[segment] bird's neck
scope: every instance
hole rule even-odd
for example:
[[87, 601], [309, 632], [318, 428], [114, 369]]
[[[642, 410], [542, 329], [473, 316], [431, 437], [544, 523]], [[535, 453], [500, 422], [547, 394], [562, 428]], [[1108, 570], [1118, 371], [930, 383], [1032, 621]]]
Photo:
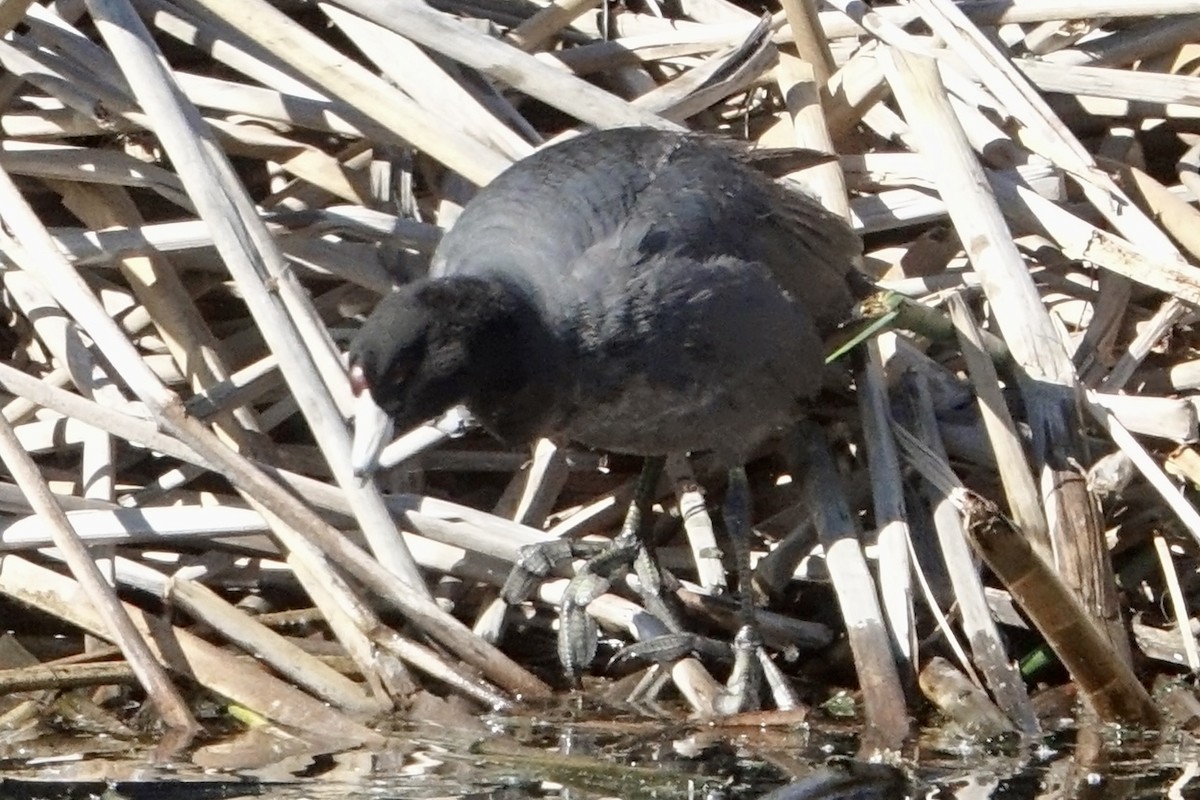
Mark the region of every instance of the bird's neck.
[[527, 294], [512, 284], [495, 278], [457, 277], [447, 278], [457, 300], [446, 308], [446, 324], [461, 326], [462, 340], [470, 352], [467, 360], [472, 365], [465, 404], [488, 431], [507, 443], [525, 443], [542, 434], [551, 411], [548, 400], [553, 379], [554, 339], [544, 326], [541, 315]]

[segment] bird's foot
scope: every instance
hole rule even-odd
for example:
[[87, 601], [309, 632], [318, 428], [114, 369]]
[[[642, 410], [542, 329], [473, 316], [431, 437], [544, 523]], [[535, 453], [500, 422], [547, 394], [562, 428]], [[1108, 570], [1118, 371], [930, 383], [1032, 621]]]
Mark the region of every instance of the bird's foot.
[[607, 577], [589, 571], [585, 568], [570, 581], [563, 594], [560, 609], [558, 644], [558, 653], [563, 671], [572, 685], [578, 685], [580, 672], [591, 663], [596, 654], [598, 639], [597, 623], [587, 612], [587, 605], [610, 589], [611, 583]]
[[557, 539], [519, 547], [517, 559], [501, 591], [501, 597], [511, 605], [521, 603], [532, 595], [541, 580], [549, 576], [561, 563], [576, 558], [595, 558], [599, 553], [603, 553], [608, 545], [591, 542], [582, 542]]
[[739, 629], [733, 641], [734, 664], [723, 691], [714, 698], [714, 713], [718, 716], [725, 716], [755, 710], [759, 707], [763, 675], [758, 659], [758, 652], [763, 644], [754, 626], [746, 625]]
[[639, 659], [651, 661], [660, 664], [672, 662], [690, 655], [706, 656], [727, 660], [733, 656], [734, 648], [728, 643], [689, 632], [680, 632], [660, 636], [624, 647], [613, 656], [610, 663], [614, 664], [626, 659]]
[[[679, 625], [663, 600], [664, 573], [657, 567], [641, 536], [644, 521], [649, 511], [665, 458], [646, 458], [634, 490], [634, 497], [620, 532], [610, 545], [598, 553], [593, 549], [591, 557], [580, 567], [564, 591], [561, 603], [558, 649], [564, 673], [572, 683], [578, 683], [579, 673], [594, 660], [598, 639], [595, 621], [587, 615], [587, 606], [633, 568], [639, 579], [639, 589], [649, 612], [660, 617], [670, 630], [678, 632]], [[539, 576], [548, 575], [564, 558], [581, 554], [581, 543], [555, 543], [548, 547], [522, 548], [521, 558], [506, 582], [502, 595], [509, 602], [518, 602], [528, 596]]]
[[638, 536], [621, 533], [607, 549], [583, 563], [565, 590], [561, 601], [558, 649], [563, 669], [568, 678], [575, 682], [579, 673], [594, 659], [597, 643], [596, 623], [586, 614], [587, 605], [609, 589], [613, 582], [625, 576], [632, 567], [637, 575], [639, 592], [647, 611], [660, 619], [673, 633], [681, 630], [675, 615], [663, 599], [663, 585], [675, 585], [674, 578], [659, 568]]
[[763, 675], [759, 659], [760, 639], [752, 626], [744, 626], [737, 633], [732, 644], [696, 634], [686, 633], [669, 634], [625, 647], [613, 657], [612, 663], [631, 658], [650, 660], [659, 668], [689, 656], [706, 656], [723, 660], [733, 659], [733, 666], [725, 685], [712, 699], [712, 713], [717, 716], [725, 716], [757, 709], [759, 705]]

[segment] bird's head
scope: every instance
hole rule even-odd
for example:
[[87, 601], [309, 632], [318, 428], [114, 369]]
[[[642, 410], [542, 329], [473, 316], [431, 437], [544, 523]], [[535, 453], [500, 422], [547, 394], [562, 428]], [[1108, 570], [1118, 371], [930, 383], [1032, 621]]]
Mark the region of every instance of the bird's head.
[[468, 332], [447, 304], [446, 290], [425, 281], [403, 286], [383, 298], [355, 336], [349, 348], [349, 377], [355, 402], [352, 462], [356, 474], [367, 475], [375, 469], [380, 453], [396, 428], [404, 432], [450, 409], [464, 399], [469, 385]]

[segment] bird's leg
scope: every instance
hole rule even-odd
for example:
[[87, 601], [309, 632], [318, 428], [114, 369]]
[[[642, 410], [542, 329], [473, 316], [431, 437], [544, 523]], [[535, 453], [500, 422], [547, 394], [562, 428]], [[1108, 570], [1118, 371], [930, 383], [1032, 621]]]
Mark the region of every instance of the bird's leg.
[[634, 496], [620, 532], [607, 549], [589, 560], [579, 568], [564, 592], [560, 614], [559, 653], [564, 671], [570, 679], [577, 680], [579, 674], [594, 658], [596, 647], [595, 624], [586, 614], [586, 605], [608, 589], [614, 579], [620, 576], [632, 565], [638, 575], [641, 594], [648, 611], [661, 619], [673, 631], [679, 631], [678, 624], [662, 599], [662, 574], [650, 555], [643, 536], [643, 529], [665, 461], [663, 457], [649, 457], [645, 461], [635, 485]]
[[683, 628], [678, 618], [665, 599], [678, 588], [678, 581], [658, 563], [642, 535], [639, 534], [633, 546], [634, 555], [633, 568], [638, 580], [638, 591], [645, 609], [659, 619], [674, 634], [683, 634]]
[[745, 469], [739, 466], [730, 470], [723, 515], [734, 558], [738, 592], [740, 626], [732, 645], [672, 628], [672, 633], [626, 647], [614, 656], [614, 661], [626, 658], [640, 658], [663, 664], [694, 654], [728, 658], [732, 648], [733, 664], [725, 689], [713, 700], [713, 710], [718, 715], [733, 714], [757, 708], [763, 676], [760, 658], [761, 642], [753, 596], [750, 543], [750, 494]]
[[751, 499], [747, 475], [743, 465], [729, 469], [726, 496], [723, 511], [727, 535], [731, 541], [731, 548], [734, 556], [735, 572], [738, 583], [738, 597], [740, 624], [757, 631], [757, 618], [752, 586], [753, 574], [751, 567], [750, 529]]
[[638, 579], [638, 590], [646, 610], [660, 619], [673, 634], [682, 633], [682, 627], [676, 616], [664, 599], [677, 585], [677, 581], [658, 564], [645, 540], [645, 515], [653, 503], [654, 493], [666, 461], [665, 457], [648, 457], [645, 462], [635, 488], [635, 497], [618, 537], [614, 542], [614, 549], [633, 554], [633, 569]]
[[757, 707], [761, 681], [761, 672], [757, 657], [761, 642], [753, 596], [751, 561], [750, 510], [751, 500], [747, 476], [743, 465], [729, 469], [724, 514], [726, 530], [734, 557], [738, 586], [739, 613], [741, 626], [734, 640], [734, 666], [727, 682], [726, 695], [718, 700], [718, 713], [735, 713]]

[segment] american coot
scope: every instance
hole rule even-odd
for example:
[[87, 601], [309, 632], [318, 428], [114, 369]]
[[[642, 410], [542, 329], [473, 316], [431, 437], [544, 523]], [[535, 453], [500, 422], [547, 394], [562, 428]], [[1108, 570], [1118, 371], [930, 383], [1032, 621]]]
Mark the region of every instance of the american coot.
[[402, 286], [381, 300], [350, 346], [350, 377], [357, 399], [354, 444], [356, 470], [369, 473], [394, 424], [404, 431], [462, 402], [491, 434], [513, 445], [544, 437], [622, 453], [650, 456], [713, 449], [735, 465], [768, 436], [798, 418], [821, 387], [825, 336], [848, 315], [860, 276], [851, 268], [860, 243], [843, 220], [754, 167], [755, 155], [731, 142], [696, 134], [625, 128], [588, 133], [543, 149], [511, 167], [473, 198], [435, 252], [430, 277]]

